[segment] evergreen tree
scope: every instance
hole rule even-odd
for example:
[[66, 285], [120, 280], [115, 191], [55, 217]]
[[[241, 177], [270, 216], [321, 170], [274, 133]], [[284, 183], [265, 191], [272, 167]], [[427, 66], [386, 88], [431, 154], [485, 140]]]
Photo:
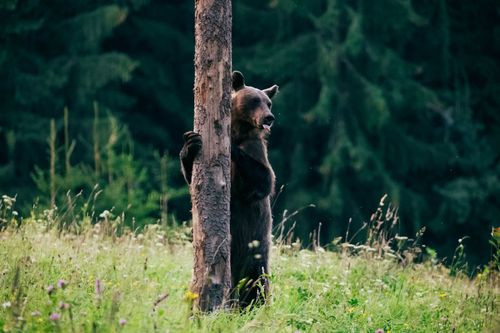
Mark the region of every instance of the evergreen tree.
[[[271, 160], [280, 184], [286, 185], [274, 208], [276, 217], [285, 209], [295, 210], [313, 203], [316, 207], [300, 212], [296, 232], [303, 240], [321, 222], [324, 243], [345, 232], [350, 217], [359, 226], [368, 219], [384, 192], [400, 207], [403, 234], [411, 235], [424, 226], [428, 227], [425, 242], [444, 256], [450, 256], [458, 238], [468, 234], [476, 262], [486, 262], [488, 253], [487, 239], [500, 211], [500, 119], [498, 112], [500, 101], [500, 28], [496, 1], [480, 0], [475, 2], [390, 0], [234, 0], [233, 65], [258, 87], [278, 82], [281, 90], [273, 105], [277, 120], [269, 147]], [[70, 1], [0, 0], [0, 189], [7, 194], [18, 194], [18, 202], [29, 206], [37, 194], [36, 185], [50, 192], [47, 177], [50, 167], [47, 141], [51, 119], [56, 119], [57, 168], [59, 194], [91, 185], [95, 181], [110, 183], [105, 204], [135, 200], [148, 209], [132, 213], [153, 218], [154, 202], [165, 187], [157, 151], [176, 155], [182, 144], [182, 133], [191, 127], [193, 114], [193, 2], [182, 0]], [[189, 199], [173, 157], [162, 170], [168, 170], [170, 211], [182, 219], [189, 219]], [[75, 174], [83, 175], [80, 183], [65, 178], [67, 159]], [[115, 124], [121, 134], [119, 142], [108, 145]], [[66, 106], [69, 110], [67, 136], [62, 113]], [[95, 166], [95, 138], [102, 161]], [[126, 183], [134, 191], [118, 191]], [[94, 118], [94, 104], [99, 107], [99, 118]]]
[[[8, 79], [2, 80], [0, 106], [2, 110], [0, 117], [0, 136], [9, 143], [5, 144], [10, 152], [8, 167], [11, 177], [2, 177], [4, 191], [18, 191], [22, 185], [30, 182], [30, 175], [35, 164], [47, 166], [46, 142], [50, 119], [62, 119], [64, 106], [68, 106], [73, 116], [78, 122], [70, 123], [72, 133], [76, 136], [88, 137], [87, 133], [91, 133], [93, 114], [92, 104], [101, 89], [112, 82], [128, 80], [137, 63], [125, 54], [114, 52], [102, 52], [100, 46], [103, 40], [111, 34], [114, 28], [121, 24], [127, 16], [127, 10], [116, 5], [98, 2], [75, 2], [54, 1], [47, 3], [34, 0], [26, 3], [8, 1], [0, 7], [1, 27], [1, 38], [4, 44], [2, 60], [0, 64], [0, 75]], [[32, 201], [33, 197], [27, 193], [21, 193]], [[76, 153], [84, 154], [77, 145]], [[59, 131], [62, 127], [60, 121], [57, 125]], [[2, 152], [2, 158], [6, 159], [6, 153]]]
[[[254, 27], [241, 21], [249, 17], [265, 17], [266, 22], [279, 22], [274, 30], [261, 22], [256, 25], [274, 33], [262, 33], [256, 46], [236, 48], [235, 55], [247, 56], [242, 62], [246, 69], [266, 80], [276, 80], [282, 83], [282, 92], [276, 104], [278, 119], [279, 138], [270, 144], [279, 181], [287, 185], [279, 207], [297, 208], [313, 202], [318, 208], [302, 215], [305, 230], [317, 227], [317, 222], [327, 222], [326, 240], [345, 230], [349, 216], [358, 222], [365, 221], [384, 192], [399, 206], [403, 227], [402, 233], [411, 234], [427, 225], [427, 241], [449, 256], [459, 236], [469, 235], [477, 245], [476, 254], [487, 254], [487, 238], [498, 209], [495, 201], [499, 194], [498, 155], [491, 134], [484, 131], [481, 120], [488, 112], [471, 100], [471, 82], [477, 74], [477, 67], [465, 68], [468, 64], [453, 54], [463, 41], [458, 29], [468, 30], [485, 13], [492, 23], [495, 10], [492, 2], [484, 0], [479, 10], [444, 1], [413, 4], [410, 0], [349, 1], [330, 0], [299, 3], [292, 1], [273, 1], [264, 14], [258, 15], [263, 8], [246, 1], [237, 7], [235, 25], [240, 27], [240, 36], [252, 35]], [[485, 41], [483, 53], [492, 58], [480, 61], [495, 72], [497, 68], [493, 57], [499, 52]], [[477, 29], [482, 38], [496, 39], [489, 30]], [[480, 55], [468, 58], [465, 54], [462, 59], [473, 59], [475, 67]], [[475, 18], [463, 18], [464, 13], [474, 13]], [[490, 129], [498, 125], [498, 121], [487, 125]], [[479, 36], [470, 37], [469, 42], [475, 41]]]

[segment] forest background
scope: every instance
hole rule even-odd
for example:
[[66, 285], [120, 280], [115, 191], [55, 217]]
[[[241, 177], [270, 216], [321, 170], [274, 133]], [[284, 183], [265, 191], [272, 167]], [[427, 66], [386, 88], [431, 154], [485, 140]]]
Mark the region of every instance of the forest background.
[[[295, 234], [307, 243], [310, 233], [319, 229], [322, 245], [346, 233], [350, 221], [351, 235], [363, 226], [386, 192], [393, 204], [399, 207], [399, 234], [413, 236], [425, 226], [423, 242], [441, 257], [451, 258], [460, 238], [464, 237], [468, 259], [474, 265], [489, 261], [491, 228], [499, 225], [500, 207], [500, 8], [497, 1], [395, 0], [233, 0], [233, 68], [243, 72], [249, 85], [264, 88], [278, 83], [281, 92], [274, 100], [273, 112], [277, 118], [269, 144], [270, 159], [277, 176], [277, 196], [273, 210], [278, 222], [286, 211], [294, 212]], [[182, 133], [193, 128], [193, 1], [125, 0], [118, 1], [0, 0], [0, 194], [17, 195], [16, 209], [25, 217], [33, 209], [43, 210], [54, 204], [61, 210], [79, 204], [82, 208], [92, 205], [95, 221], [105, 209], [116, 215], [123, 214], [126, 224], [135, 228], [150, 223], [178, 224], [190, 219], [189, 193], [181, 175], [177, 156], [183, 142]]]

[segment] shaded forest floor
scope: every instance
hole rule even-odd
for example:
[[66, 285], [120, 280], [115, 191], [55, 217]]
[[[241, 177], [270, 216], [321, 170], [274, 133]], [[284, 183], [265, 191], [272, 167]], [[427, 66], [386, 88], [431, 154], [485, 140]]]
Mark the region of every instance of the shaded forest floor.
[[190, 302], [187, 290], [191, 274], [192, 252], [183, 232], [167, 231], [155, 226], [135, 235], [129, 232], [118, 238], [101, 226], [89, 227], [78, 235], [47, 230], [44, 224], [27, 219], [20, 229], [8, 229], [0, 233], [0, 326], [4, 332], [272, 332], [374, 332], [381, 329], [387, 332], [498, 332], [500, 327], [498, 305], [500, 291], [491, 279], [480, 274], [472, 280], [465, 276], [450, 276], [448, 269], [430, 262], [403, 267], [392, 260], [365, 259], [363, 255], [346, 255], [325, 251], [296, 250], [288, 246], [276, 246], [273, 250], [272, 271], [272, 303], [250, 311], [221, 313], [203, 316], [192, 316], [189, 311]]

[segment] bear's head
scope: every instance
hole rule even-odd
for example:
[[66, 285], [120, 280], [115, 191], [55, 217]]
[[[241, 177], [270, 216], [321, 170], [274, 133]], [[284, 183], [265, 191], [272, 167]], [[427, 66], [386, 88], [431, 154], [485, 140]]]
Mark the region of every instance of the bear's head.
[[239, 141], [254, 137], [261, 138], [269, 134], [275, 118], [271, 111], [272, 104], [271, 99], [275, 96], [278, 91], [278, 85], [273, 85], [272, 87], [262, 90], [250, 86], [246, 86], [242, 72], [234, 71], [232, 75], [232, 111], [231, 118], [232, 134], [233, 140]]

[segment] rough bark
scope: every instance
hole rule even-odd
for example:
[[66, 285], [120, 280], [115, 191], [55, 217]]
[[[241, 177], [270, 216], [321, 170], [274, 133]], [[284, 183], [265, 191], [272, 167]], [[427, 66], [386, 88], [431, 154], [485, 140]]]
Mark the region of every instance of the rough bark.
[[202, 139], [202, 151], [194, 161], [191, 188], [193, 223], [194, 264], [191, 291], [199, 295], [194, 303], [194, 307], [206, 313], [226, 306], [231, 285], [230, 252], [230, 189], [231, 182], [230, 167], [230, 128], [232, 71], [231, 64], [232, 59], [231, 40], [232, 11], [231, 0], [195, 0], [195, 79], [194, 90], [195, 100], [194, 131], [200, 134]]

